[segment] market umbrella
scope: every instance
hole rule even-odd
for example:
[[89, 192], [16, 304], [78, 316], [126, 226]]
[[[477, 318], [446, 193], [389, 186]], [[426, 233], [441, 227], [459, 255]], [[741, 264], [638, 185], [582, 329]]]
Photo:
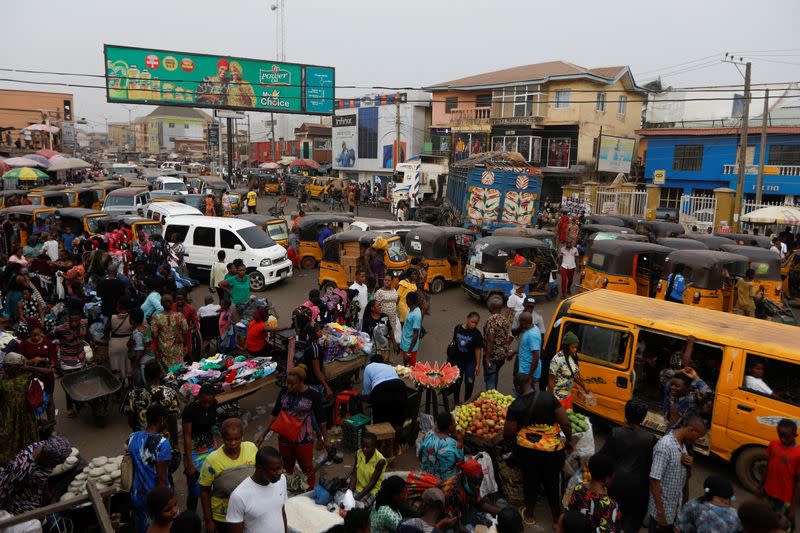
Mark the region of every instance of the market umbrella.
[[767, 206], [753, 211], [741, 217], [741, 221], [752, 223], [770, 224], [783, 225], [800, 226], [800, 209], [790, 206]]
[[272, 162], [266, 162], [259, 165], [259, 168], [264, 169], [278, 169], [279, 167], [278, 163]]
[[34, 159], [31, 159], [27, 157], [14, 157], [3, 160], [3, 162], [10, 167], [43, 167], [42, 163]]
[[50, 165], [50, 160], [46, 157], [42, 155], [38, 154], [26, 154], [25, 158], [33, 160], [39, 162], [43, 168], [48, 169]]
[[22, 131], [39, 131], [55, 133], [59, 132], [59, 128], [55, 126], [49, 126], [45, 124], [34, 124], [22, 129]]
[[49, 159], [63, 155], [58, 152], [54, 150], [44, 149], [40, 149], [35, 152], [35, 154], [41, 155]]
[[308, 159], [298, 159], [291, 162], [290, 166], [294, 167], [301, 166], [307, 167], [318, 171], [320, 165], [316, 161]]
[[23, 167], [15, 168], [3, 174], [3, 179], [17, 179], [23, 181], [32, 181], [34, 180], [48, 178], [47, 174], [35, 168]]
[[53, 159], [48, 170], [53, 171], [69, 170], [74, 169], [87, 168], [91, 166], [90, 164], [80, 159], [64, 157], [58, 157]]
[[4, 162], [6, 161], [0, 161], [0, 173], [4, 174], [10, 170], [11, 170], [11, 167]]

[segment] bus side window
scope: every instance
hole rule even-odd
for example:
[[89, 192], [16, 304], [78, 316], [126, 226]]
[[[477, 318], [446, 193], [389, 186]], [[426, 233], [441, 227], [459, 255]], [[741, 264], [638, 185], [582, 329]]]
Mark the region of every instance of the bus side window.
[[580, 342], [579, 347], [579, 353], [585, 357], [617, 365], [625, 363], [629, 334], [625, 331], [603, 327], [598, 325], [581, 323], [567, 322], [566, 330], [576, 334]]
[[758, 394], [767, 396], [794, 405], [800, 405], [800, 365], [754, 354], [747, 353], [745, 372], [741, 388]]

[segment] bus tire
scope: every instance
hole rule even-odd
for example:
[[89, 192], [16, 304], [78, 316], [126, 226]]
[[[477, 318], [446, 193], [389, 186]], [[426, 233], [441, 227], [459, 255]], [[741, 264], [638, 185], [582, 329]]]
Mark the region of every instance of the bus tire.
[[767, 459], [765, 447], [753, 446], [745, 449], [737, 454], [735, 462], [735, 471], [738, 479], [745, 489], [753, 493], [758, 493], [766, 470]]
[[315, 268], [316, 266], [316, 261], [313, 257], [309, 256], [306, 256], [302, 258], [301, 263], [301, 268], [305, 270], [311, 270]]
[[430, 284], [430, 290], [432, 294], [438, 294], [443, 291], [445, 287], [445, 281], [441, 278], [435, 278]]

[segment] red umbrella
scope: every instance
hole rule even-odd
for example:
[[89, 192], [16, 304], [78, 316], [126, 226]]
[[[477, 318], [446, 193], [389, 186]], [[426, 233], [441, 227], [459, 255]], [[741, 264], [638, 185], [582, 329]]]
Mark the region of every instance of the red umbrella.
[[291, 162], [290, 166], [294, 167], [301, 166], [307, 167], [318, 171], [320, 165], [316, 161], [308, 159], [299, 159]]
[[41, 155], [49, 159], [51, 159], [54, 157], [61, 155], [60, 153], [54, 150], [44, 149], [40, 149], [35, 152], [35, 154]]
[[11, 167], [4, 162], [5, 161], [0, 161], [0, 175], [4, 174], [9, 171], [10, 171], [12, 167]]

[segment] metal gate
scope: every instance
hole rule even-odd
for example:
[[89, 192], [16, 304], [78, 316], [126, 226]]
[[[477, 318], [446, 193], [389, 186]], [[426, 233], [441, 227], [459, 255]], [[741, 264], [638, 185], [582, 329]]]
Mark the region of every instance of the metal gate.
[[623, 191], [619, 192], [597, 191], [597, 213], [605, 215], [614, 215], [644, 217], [645, 215], [647, 203], [647, 193], [644, 191]]
[[[679, 221], [687, 231], [691, 231], [695, 225], [699, 231], [704, 232], [709, 228], [714, 228], [716, 225], [716, 198], [712, 196], [702, 196], [682, 195], [680, 200]], [[731, 224], [732, 220], [727, 222]]]

